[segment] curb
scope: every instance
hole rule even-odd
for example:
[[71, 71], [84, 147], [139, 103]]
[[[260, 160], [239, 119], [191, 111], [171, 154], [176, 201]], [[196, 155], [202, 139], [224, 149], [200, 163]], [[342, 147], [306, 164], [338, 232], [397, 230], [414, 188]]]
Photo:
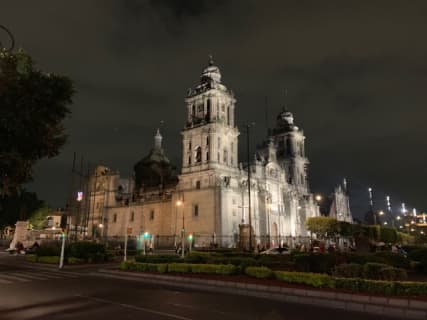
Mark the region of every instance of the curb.
[[294, 288], [234, 282], [215, 280], [208, 280], [193, 278], [189, 278], [178, 276], [147, 274], [101, 269], [97, 272], [91, 273], [91, 275], [157, 284], [171, 286], [188, 288], [201, 290], [250, 296], [262, 298], [266, 298], [289, 303], [296, 303], [319, 306], [321, 307], [368, 313], [403, 319], [418, 319], [427, 320], [427, 301], [414, 300], [403, 298], [372, 296], [346, 293]]

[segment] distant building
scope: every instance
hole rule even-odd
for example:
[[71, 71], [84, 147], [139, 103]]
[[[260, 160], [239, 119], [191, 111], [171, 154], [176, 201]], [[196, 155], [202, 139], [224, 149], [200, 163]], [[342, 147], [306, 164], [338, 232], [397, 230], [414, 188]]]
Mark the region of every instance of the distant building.
[[[162, 146], [162, 137], [159, 129], [154, 137], [154, 144], [149, 154], [134, 165], [134, 178], [122, 179], [119, 173], [99, 165], [91, 176], [87, 193], [88, 209], [85, 218], [89, 236], [122, 236], [126, 234], [136, 236], [146, 232], [169, 245], [174, 244], [185, 229], [185, 235], [193, 234], [195, 244], [202, 246], [213, 242], [223, 246], [236, 247], [241, 228], [248, 225], [250, 211], [253, 231], [258, 243], [268, 241], [275, 245], [290, 238], [309, 236], [304, 224], [307, 218], [320, 215], [308, 185], [308, 160], [305, 154], [305, 137], [303, 131], [295, 125], [293, 114], [285, 109], [277, 117], [276, 125], [267, 138], [250, 158], [250, 163], [241, 164], [238, 158], [239, 130], [236, 125], [235, 116], [236, 100], [233, 93], [222, 83], [220, 69], [211, 60], [200, 76], [200, 83], [188, 91], [185, 100], [186, 119], [182, 133], [182, 155], [181, 172], [177, 172], [166, 156]], [[346, 194], [337, 192], [335, 213], [342, 219], [348, 219], [349, 211], [343, 211]], [[251, 178], [249, 183], [247, 169], [250, 165]], [[248, 192], [248, 182], [251, 188], [250, 198]], [[249, 211], [249, 197], [251, 201]]]

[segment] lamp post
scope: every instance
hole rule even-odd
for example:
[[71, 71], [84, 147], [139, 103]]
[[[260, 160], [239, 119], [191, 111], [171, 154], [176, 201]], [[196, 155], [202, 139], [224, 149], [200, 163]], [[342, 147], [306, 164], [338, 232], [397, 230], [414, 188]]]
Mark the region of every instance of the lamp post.
[[248, 203], [249, 233], [249, 251], [252, 251], [252, 227], [251, 206], [251, 176], [250, 155], [250, 127], [254, 125], [254, 123], [250, 124], [246, 124], [247, 135], [247, 167], [248, 187]]
[[267, 208], [268, 209], [267, 216], [267, 236], [268, 246], [272, 245], [271, 244], [271, 235], [270, 218], [272, 205], [271, 200], [271, 198], [268, 199]]
[[[185, 217], [184, 212], [186, 210], [182, 210], [182, 249], [182, 253], [181, 257], [184, 258], [185, 254]], [[181, 203], [182, 205], [182, 202]]]
[[178, 208], [181, 204], [182, 206], [182, 202], [181, 200], [177, 200], [176, 205], [176, 212], [175, 223], [174, 240], [174, 247], [176, 250], [177, 246], [177, 224]]

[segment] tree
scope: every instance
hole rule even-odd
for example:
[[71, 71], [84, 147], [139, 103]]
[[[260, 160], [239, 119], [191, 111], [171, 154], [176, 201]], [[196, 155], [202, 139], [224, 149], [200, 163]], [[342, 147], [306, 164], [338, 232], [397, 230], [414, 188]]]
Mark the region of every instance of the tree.
[[24, 220], [28, 218], [33, 212], [40, 208], [44, 205], [43, 201], [39, 200], [36, 194], [32, 192], [28, 192], [24, 190], [17, 194], [4, 197], [0, 197], [0, 230], [7, 226], [13, 226], [17, 220]]
[[51, 212], [51, 211], [48, 206], [43, 206], [32, 213], [30, 219], [29, 217], [29, 221], [33, 228], [39, 230], [44, 228], [47, 227], [47, 218]]
[[338, 223], [336, 219], [335, 218], [320, 216], [318, 217], [312, 217], [307, 219], [306, 222], [306, 226], [309, 231], [316, 234], [322, 238], [326, 238], [325, 237], [334, 235], [338, 233]]
[[68, 107], [71, 103], [74, 90], [71, 80], [63, 76], [43, 72], [35, 68], [34, 64], [30, 56], [21, 50], [17, 52], [10, 52], [2, 50], [0, 54], [0, 196], [4, 197], [13, 195], [17, 195], [22, 185], [32, 180], [33, 168], [36, 162], [43, 158], [56, 156], [67, 139], [64, 129], [63, 121], [70, 112]]

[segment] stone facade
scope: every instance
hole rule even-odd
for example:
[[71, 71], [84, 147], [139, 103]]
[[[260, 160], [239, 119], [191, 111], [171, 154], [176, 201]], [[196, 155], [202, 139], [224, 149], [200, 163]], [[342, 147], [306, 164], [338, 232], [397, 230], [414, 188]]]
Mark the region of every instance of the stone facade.
[[350, 208], [349, 196], [347, 188], [347, 183], [344, 178], [342, 185], [338, 185], [330, 196], [331, 202], [329, 213], [329, 216], [335, 218], [339, 221], [345, 221], [343, 222], [353, 223], [353, 220]]
[[182, 158], [181, 171], [178, 175], [166, 156], [162, 147], [162, 138], [159, 130], [155, 135], [153, 148], [149, 155], [135, 165], [135, 179], [122, 180], [118, 173], [100, 165], [89, 181], [89, 208], [88, 235], [123, 236], [127, 233], [135, 236], [145, 231], [153, 235], [177, 237], [184, 228], [186, 234], [192, 233], [200, 244], [213, 241], [225, 246], [236, 246], [240, 226], [249, 224], [248, 165], [251, 173], [251, 202], [250, 207], [253, 232], [257, 236], [267, 236], [274, 246], [283, 237], [308, 236], [304, 223], [307, 218], [319, 215], [319, 210], [309, 190], [307, 170], [309, 162], [305, 155], [305, 137], [303, 131], [294, 124], [293, 114], [285, 108], [277, 117], [276, 125], [269, 133], [267, 138], [250, 158], [252, 162], [243, 164], [238, 159], [238, 138], [240, 133], [235, 123], [236, 100], [233, 93], [222, 83], [220, 70], [211, 59], [200, 77], [200, 83], [188, 90], [185, 100], [186, 122], [182, 131]]

